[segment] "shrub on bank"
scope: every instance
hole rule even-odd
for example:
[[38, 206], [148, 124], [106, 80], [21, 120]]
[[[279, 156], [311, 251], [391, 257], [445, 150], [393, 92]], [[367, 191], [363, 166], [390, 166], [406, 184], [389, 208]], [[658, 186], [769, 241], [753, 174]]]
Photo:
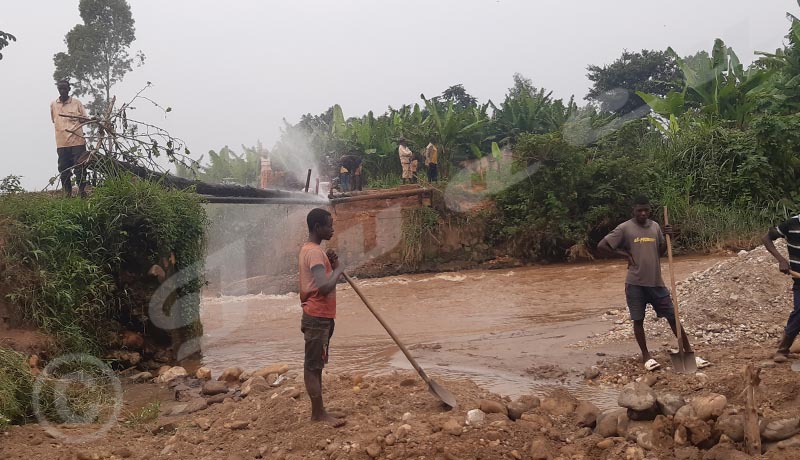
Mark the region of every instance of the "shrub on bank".
[[204, 255], [205, 213], [196, 194], [166, 189], [155, 183], [124, 177], [107, 179], [88, 199], [65, 199], [47, 194], [21, 193], [0, 196], [1, 240], [5, 241], [0, 257], [4, 266], [0, 290], [20, 311], [21, 318], [55, 337], [61, 351], [98, 353], [108, 346], [110, 333], [122, 328], [145, 332], [148, 325], [147, 303], [160, 281], [146, 273], [154, 265], [160, 265], [166, 273], [180, 272], [183, 281], [170, 301], [180, 305], [178, 324], [188, 324], [191, 336], [200, 334], [198, 314]]

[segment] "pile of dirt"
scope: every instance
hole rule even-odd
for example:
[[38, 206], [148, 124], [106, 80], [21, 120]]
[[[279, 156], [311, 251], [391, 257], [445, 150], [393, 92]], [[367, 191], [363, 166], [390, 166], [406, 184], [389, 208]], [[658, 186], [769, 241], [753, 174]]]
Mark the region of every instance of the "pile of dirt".
[[[776, 343], [783, 331], [783, 327], [792, 309], [792, 279], [778, 271], [775, 259], [761, 246], [751, 251], [741, 251], [738, 256], [721, 262], [703, 271], [695, 273], [677, 285], [677, 297], [679, 301], [681, 320], [694, 345], [727, 345], [741, 343]], [[586, 348], [599, 344], [632, 340], [631, 326], [626, 306], [622, 305], [618, 308], [610, 310], [603, 315], [603, 319], [615, 323], [611, 331], [593, 336], [577, 345]], [[656, 321], [655, 313], [648, 307], [645, 325], [648, 338], [655, 343], [662, 341], [675, 348], [674, 338], [665, 321]], [[782, 239], [775, 243], [779, 251], [786, 254], [786, 244]]]
[[[514, 401], [486, 392], [469, 381], [442, 381], [456, 396], [461, 407], [447, 411], [415, 374], [403, 373], [372, 377], [325, 374], [323, 386], [329, 410], [345, 414], [347, 423], [342, 429], [308, 421], [310, 404], [304, 390], [301, 372], [283, 369], [237, 375], [242, 370], [224, 371], [222, 381], [202, 380], [179, 375], [168, 382], [136, 384], [127, 391], [161, 395], [161, 414], [155, 421], [118, 424], [100, 439], [81, 444], [69, 444], [62, 434], [76, 438], [96, 430], [98, 426], [57, 426], [59, 435], [46, 435], [37, 424], [10, 428], [0, 448], [2, 458], [116, 459], [121, 458], [234, 459], [445, 459], [668, 459], [735, 458], [741, 447], [741, 399], [735, 394], [742, 389], [712, 385], [697, 390], [676, 384], [678, 378], [691, 382], [701, 378], [656, 374], [622, 390], [629, 397], [620, 399], [621, 408], [602, 412], [594, 405], [558, 390], [543, 398], [523, 396]], [[800, 456], [800, 427], [794, 414], [770, 410], [771, 398], [762, 407], [766, 459], [788, 459]], [[766, 380], [787, 372], [787, 366], [766, 369]], [[169, 374], [182, 374], [172, 369], [163, 371], [161, 381]], [[173, 394], [177, 401], [165, 401], [164, 394]], [[674, 414], [680, 405], [686, 414]], [[139, 411], [130, 407], [128, 415]], [[796, 388], [783, 394], [798, 393]]]

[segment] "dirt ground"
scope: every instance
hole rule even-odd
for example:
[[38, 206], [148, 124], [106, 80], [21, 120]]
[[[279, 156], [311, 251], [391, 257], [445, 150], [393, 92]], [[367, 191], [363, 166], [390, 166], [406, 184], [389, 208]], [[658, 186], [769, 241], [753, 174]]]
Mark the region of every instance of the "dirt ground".
[[[794, 419], [800, 412], [800, 373], [792, 372], [790, 363], [772, 363], [772, 337], [734, 342], [715, 340], [707, 331], [691, 330], [698, 338], [697, 352], [714, 364], [695, 375], [678, 375], [669, 368], [667, 350], [675, 341], [665, 334], [651, 340], [651, 349], [665, 368], [647, 374], [637, 359], [627, 320], [617, 312], [625, 306], [621, 290], [625, 266], [610, 262], [382, 278], [362, 281], [365, 290], [431, 376], [455, 394], [460, 407], [448, 411], [430, 393], [350, 290], [340, 285], [338, 317], [324, 392], [329, 408], [346, 415], [347, 425], [339, 429], [308, 421], [310, 403], [303, 389], [301, 374], [302, 339], [297, 325], [297, 301], [294, 295], [207, 298], [202, 313], [205, 329], [203, 362], [185, 363], [191, 374], [198, 365], [209, 366], [215, 377], [233, 365], [252, 372], [268, 364], [288, 363], [290, 368], [280, 386], [260, 388], [241, 398], [241, 382], [234, 382], [220, 402], [191, 413], [180, 413], [197, 395], [199, 381], [178, 379], [170, 386], [156, 383], [127, 384], [121, 422], [98, 440], [73, 445], [69, 440], [97, 430], [98, 425], [56, 426], [57, 432], [49, 434], [36, 424], [10, 428], [0, 439], [0, 459], [47, 458], [303, 459], [372, 458], [405, 459], [693, 459], [735, 458], [740, 441], [728, 445], [713, 424], [714, 446], [653, 446], [641, 440], [632, 428], [607, 437], [586, 426], [579, 400], [591, 402], [597, 412], [615, 409], [621, 387], [646, 376], [653, 391], [678, 393], [688, 400], [714, 393], [727, 398], [726, 412], [740, 413], [744, 405], [742, 368], [749, 362], [761, 366], [761, 383], [757, 394], [760, 416], [767, 420]], [[681, 258], [677, 265], [679, 279], [692, 279], [683, 286], [687, 299], [701, 297], [705, 277], [694, 275], [736, 259], [727, 257]], [[800, 449], [770, 441], [763, 459], [800, 459]], [[514, 421], [501, 412], [515, 406], [511, 401], [527, 404], [522, 417]], [[781, 325], [791, 306], [777, 304], [769, 319]], [[484, 423], [466, 423], [469, 411], [480, 408], [486, 413]], [[135, 416], [157, 402], [159, 416], [149, 419]], [[609, 332], [619, 335], [613, 341], [596, 340]], [[679, 426], [669, 416], [670, 435]], [[745, 325], [751, 315], [737, 315]]]

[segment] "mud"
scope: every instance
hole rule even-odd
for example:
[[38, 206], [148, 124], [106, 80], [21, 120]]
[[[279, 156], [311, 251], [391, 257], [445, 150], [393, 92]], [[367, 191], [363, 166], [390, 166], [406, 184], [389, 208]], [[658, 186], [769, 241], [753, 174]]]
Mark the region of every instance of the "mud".
[[[585, 385], [581, 377], [583, 369], [596, 363], [603, 357], [631, 356], [638, 351], [632, 339], [626, 343], [608, 344], [584, 350], [567, 346], [586, 338], [607, 332], [614, 325], [601, 317], [609, 308], [624, 308], [623, 288], [625, 265], [617, 261], [601, 261], [596, 263], [524, 267], [512, 269], [398, 276], [358, 281], [364, 292], [429, 374], [451, 379], [468, 378], [486, 390], [514, 397], [524, 394], [544, 394], [555, 386], [568, 387], [576, 396], [591, 399], [600, 406], [613, 407], [616, 403], [616, 389]], [[297, 294], [205, 297], [201, 312], [205, 335], [203, 339], [203, 365], [218, 373], [227, 367], [257, 368], [267, 362], [302, 362], [303, 341], [299, 328], [300, 309]], [[338, 307], [336, 327], [331, 347], [331, 369], [338, 372], [359, 372], [374, 376], [411, 367], [380, 325], [370, 314], [347, 284], [340, 284], [337, 291]], [[683, 279], [693, 272], [707, 268], [725, 258], [721, 256], [678, 257], [676, 264], [676, 277]]]

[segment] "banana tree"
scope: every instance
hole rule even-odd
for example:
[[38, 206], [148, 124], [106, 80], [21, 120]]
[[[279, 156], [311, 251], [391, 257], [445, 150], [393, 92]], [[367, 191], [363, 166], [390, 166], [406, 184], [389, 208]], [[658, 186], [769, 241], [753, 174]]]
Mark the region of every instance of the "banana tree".
[[457, 111], [452, 101], [444, 108], [437, 101], [425, 98], [424, 93], [421, 97], [425, 104], [428, 114], [423, 123], [429, 130], [436, 143], [439, 150], [439, 163], [442, 176], [447, 178], [453, 156], [459, 147], [463, 147], [464, 153], [469, 152], [469, 145], [474, 144], [475, 139], [471, 137], [488, 124], [490, 120], [487, 114], [488, 103], [468, 110]]
[[756, 96], [773, 71], [753, 66], [745, 70], [735, 52], [726, 46], [722, 40], [716, 39], [711, 56], [704, 52], [688, 58], [680, 58], [670, 47], [667, 51], [675, 57], [678, 66], [684, 76], [685, 83], [682, 92], [670, 92], [664, 97], [640, 92], [636, 93], [657, 113], [668, 119], [671, 115], [676, 117], [687, 111], [692, 110], [715, 117], [733, 122], [738, 126], [745, 126], [753, 116], [757, 102]]

